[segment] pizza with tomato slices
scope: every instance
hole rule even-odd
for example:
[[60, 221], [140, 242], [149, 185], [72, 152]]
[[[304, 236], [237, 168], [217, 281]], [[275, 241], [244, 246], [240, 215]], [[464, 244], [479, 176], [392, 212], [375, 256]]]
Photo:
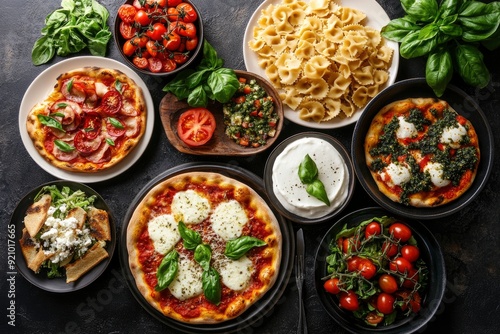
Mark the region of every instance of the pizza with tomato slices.
[[28, 114], [26, 127], [36, 149], [50, 164], [68, 171], [89, 173], [102, 171], [115, 165], [125, 158], [137, 145], [145, 132], [146, 126], [147, 109], [142, 90], [133, 80], [119, 70], [94, 67], [84, 67], [61, 74], [58, 78], [53, 90], [44, 101], [37, 103]]
[[364, 146], [366, 162], [379, 190], [393, 201], [416, 207], [435, 207], [454, 201], [467, 191], [474, 181], [480, 160], [480, 151], [477, 133], [470, 121], [458, 113], [445, 101], [432, 98], [413, 98], [394, 102], [381, 109], [373, 119], [366, 136]]
[[150, 305], [167, 317], [189, 324], [215, 324], [232, 319], [240, 315], [263, 296], [275, 283], [280, 269], [282, 237], [278, 221], [266, 202], [250, 186], [218, 173], [204, 172], [192, 172], [172, 176], [153, 187], [138, 204], [128, 224], [126, 238], [129, 266], [138, 290]]

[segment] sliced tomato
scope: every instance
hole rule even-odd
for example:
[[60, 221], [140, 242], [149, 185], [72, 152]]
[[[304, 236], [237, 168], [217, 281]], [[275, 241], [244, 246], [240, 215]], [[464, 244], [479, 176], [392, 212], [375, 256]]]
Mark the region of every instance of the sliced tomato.
[[146, 69], [148, 66], [148, 62], [147, 58], [143, 57], [135, 56], [132, 61], [133, 61], [134, 65], [141, 69]]
[[163, 65], [160, 59], [156, 57], [151, 57], [153, 58], [148, 58], [148, 67], [151, 72], [156, 73], [160, 72], [162, 70], [163, 66]]
[[115, 90], [109, 90], [103, 97], [101, 102], [101, 106], [103, 111], [106, 115], [114, 115], [118, 113], [119, 112], [122, 105], [122, 98], [121, 94], [117, 91]]
[[137, 32], [138, 31], [132, 23], [128, 23], [123, 21], [121, 23], [120, 21], [119, 31], [123, 38], [128, 40], [129, 39], [133, 38]]
[[137, 8], [129, 4], [124, 4], [119, 7], [118, 11], [118, 15], [122, 21], [126, 22], [127, 23], [133, 23], [134, 21], [135, 14], [137, 13]]
[[92, 139], [89, 139], [84, 131], [80, 131], [75, 135], [74, 140], [74, 144], [76, 149], [80, 152], [84, 154], [89, 154], [99, 149], [103, 140], [101, 136], [98, 136]]
[[126, 125], [120, 120], [116, 118], [113, 118], [109, 117], [107, 118], [106, 119], [106, 129], [109, 135], [113, 136], [114, 137], [119, 137], [126, 133]]
[[216, 122], [214, 116], [208, 109], [199, 107], [190, 109], [181, 114], [177, 126], [177, 131], [179, 136], [183, 142], [190, 146], [200, 146], [206, 144], [212, 137], [216, 127]]
[[61, 92], [65, 98], [71, 101], [78, 103], [82, 103], [84, 102], [86, 97], [85, 86], [80, 83], [76, 82], [73, 78], [67, 80], [63, 82], [61, 89]]
[[88, 139], [94, 139], [100, 134], [101, 130], [102, 119], [100, 115], [96, 112], [89, 112], [85, 114], [83, 131], [85, 135]]

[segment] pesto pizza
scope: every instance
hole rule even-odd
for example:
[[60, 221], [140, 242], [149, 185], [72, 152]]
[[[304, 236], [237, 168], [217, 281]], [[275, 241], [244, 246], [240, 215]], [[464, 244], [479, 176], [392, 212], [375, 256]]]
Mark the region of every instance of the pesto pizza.
[[223, 322], [237, 317], [265, 295], [274, 284], [279, 273], [281, 258], [281, 233], [278, 221], [266, 202], [252, 189], [245, 184], [221, 174], [206, 172], [192, 172], [174, 176], [159, 183], [150, 190], [136, 207], [128, 224], [126, 238], [129, 266], [138, 290], [150, 305], [167, 317], [189, 324], [213, 324]]
[[477, 133], [470, 121], [458, 113], [445, 101], [432, 98], [411, 98], [393, 102], [380, 110], [373, 119], [365, 138], [364, 147], [366, 162], [373, 178], [381, 192], [393, 201], [416, 207], [436, 207], [454, 201], [467, 191], [474, 181], [480, 160], [480, 151]]

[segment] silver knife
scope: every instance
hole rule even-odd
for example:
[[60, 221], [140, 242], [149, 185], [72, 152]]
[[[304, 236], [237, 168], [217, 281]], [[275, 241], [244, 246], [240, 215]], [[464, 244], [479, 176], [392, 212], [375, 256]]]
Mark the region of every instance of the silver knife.
[[302, 334], [307, 334], [307, 323], [306, 319], [302, 293], [303, 287], [303, 283], [305, 276], [305, 243], [304, 239], [303, 230], [299, 229], [297, 232], [296, 237], [297, 246], [296, 251], [296, 262], [295, 266], [296, 282], [298, 290], [299, 298], [299, 318], [298, 329], [297, 333]]

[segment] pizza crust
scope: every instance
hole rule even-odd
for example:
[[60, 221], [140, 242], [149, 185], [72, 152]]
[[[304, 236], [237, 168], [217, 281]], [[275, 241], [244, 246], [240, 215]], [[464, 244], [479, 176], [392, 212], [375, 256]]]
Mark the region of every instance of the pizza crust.
[[[380, 174], [371, 168], [373, 162], [379, 157], [375, 157], [370, 154], [370, 150], [375, 147], [379, 142], [381, 134], [383, 134], [385, 125], [394, 117], [409, 114], [409, 110], [413, 108], [417, 108], [424, 111], [425, 118], [429, 120], [434, 124], [442, 115], [443, 110], [447, 109], [458, 115], [460, 115], [445, 101], [433, 98], [410, 98], [390, 103], [381, 109], [373, 119], [365, 137], [364, 148], [366, 163], [375, 182], [380, 192], [393, 201], [398, 202], [402, 201], [401, 194], [395, 187], [382, 179]], [[471, 187], [476, 175], [480, 157], [480, 152], [477, 133], [469, 120], [466, 120], [467, 135], [471, 138], [468, 145], [472, 146], [476, 149], [478, 160], [473, 170], [466, 171], [461, 180], [459, 186], [455, 187], [452, 194], [448, 193], [444, 195], [435, 185], [430, 191], [422, 191], [414, 193], [408, 195], [408, 205], [415, 207], [434, 207], [444, 205], [457, 199]], [[418, 150], [410, 150], [410, 154], [418, 161], [422, 160], [422, 156]], [[429, 109], [434, 109], [438, 111], [437, 116], [431, 113]], [[382, 159], [391, 159], [388, 157], [382, 157]]]
[[[145, 132], [147, 123], [147, 107], [141, 87], [136, 84], [135, 81], [119, 70], [113, 69], [94, 67], [85, 67], [66, 72], [60, 75], [52, 91], [45, 100], [38, 103], [32, 108], [28, 114], [26, 122], [26, 130], [33, 143], [36, 150], [47, 162], [56, 167], [67, 171], [89, 173], [97, 172], [108, 169], [114, 166], [124, 159], [138, 144], [142, 138]], [[128, 102], [137, 112], [130, 116], [120, 115], [125, 120], [129, 122], [135, 129], [134, 136], [125, 136], [126, 139], [122, 141], [119, 148], [112, 147], [106, 143], [104, 137], [99, 151], [94, 153], [104, 155], [108, 149], [112, 152], [110, 158], [103, 159], [103, 161], [93, 161], [87, 156], [81, 154], [77, 159], [72, 159], [69, 161], [64, 161], [52, 151], [47, 150], [45, 143], [49, 131], [39, 120], [37, 115], [48, 115], [50, 112], [49, 108], [57, 101], [66, 100], [65, 95], [61, 92], [65, 81], [79, 76], [89, 77], [100, 82], [114, 82], [119, 81], [125, 89], [122, 94], [122, 98]], [[72, 140], [71, 136], [75, 135], [74, 131], [70, 131], [63, 135], [63, 139]], [[103, 115], [103, 123], [106, 116], [107, 115]], [[112, 136], [106, 136], [107, 139]], [[95, 109], [99, 112], [99, 108]], [[83, 128], [83, 124], [79, 128]]]
[[[238, 181], [217, 173], [203, 172], [193, 172], [177, 175], [159, 183], [148, 192], [137, 206], [131, 217], [127, 229], [126, 240], [130, 270], [134, 278], [137, 289], [150, 305], [166, 316], [182, 322], [194, 324], [213, 324], [233, 319], [241, 314], [261, 298], [275, 283], [279, 272], [281, 260], [282, 238], [278, 220], [264, 200], [253, 189]], [[148, 283], [148, 273], [144, 273], [139, 257], [146, 255], [137, 246], [141, 239], [149, 221], [155, 213], [151, 210], [158, 197], [164, 195], [167, 190], [182, 191], [201, 184], [205, 187], [213, 187], [234, 194], [234, 198], [244, 207], [246, 211], [254, 213], [254, 220], [264, 222], [266, 236], [264, 240], [268, 246], [260, 247], [255, 256], [250, 255], [249, 258], [258, 258], [269, 261], [269, 265], [262, 267], [255, 277], [261, 282], [256, 285], [251, 285], [241, 292], [234, 292], [235, 297], [230, 300], [222, 300], [220, 304], [225, 306], [221, 309], [213, 304], [198, 309], [199, 315], [188, 317], [179, 313], [171, 306], [159, 302], [160, 295], [170, 295], [168, 288], [161, 292], [155, 291]], [[160, 261], [164, 256], [154, 251], [147, 254], [152, 261]], [[205, 300], [203, 294], [193, 298], [199, 300]], [[199, 305], [204, 305], [201, 301]]]

